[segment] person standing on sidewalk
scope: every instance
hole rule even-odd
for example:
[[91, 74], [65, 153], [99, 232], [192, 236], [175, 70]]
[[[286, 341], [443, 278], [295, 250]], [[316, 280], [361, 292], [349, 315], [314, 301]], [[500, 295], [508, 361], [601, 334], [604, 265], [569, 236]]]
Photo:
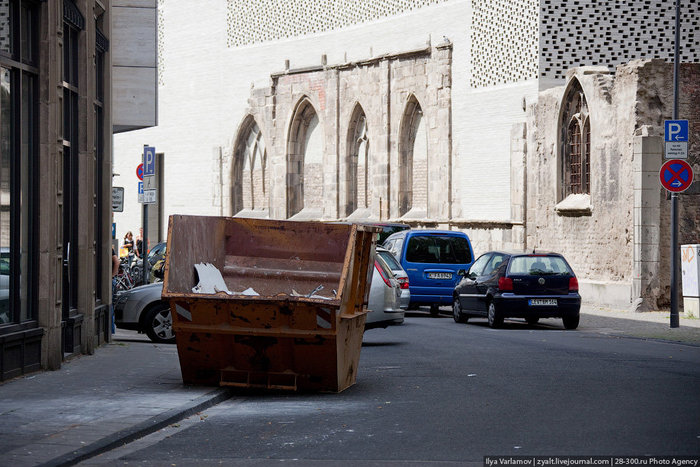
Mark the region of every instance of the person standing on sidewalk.
[[118, 274], [120, 265], [120, 260], [118, 256], [115, 252], [112, 246], [112, 302], [110, 306], [111, 310], [111, 326], [112, 334], [114, 334], [116, 330], [115, 324], [114, 305], [114, 298], [116, 291], [116, 275]]

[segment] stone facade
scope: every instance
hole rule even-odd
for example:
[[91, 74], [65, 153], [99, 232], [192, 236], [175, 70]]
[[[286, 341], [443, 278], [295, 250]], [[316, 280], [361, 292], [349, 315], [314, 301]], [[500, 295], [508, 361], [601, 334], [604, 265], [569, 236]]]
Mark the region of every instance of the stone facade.
[[[526, 160], [527, 248], [546, 248], [564, 253], [582, 279], [582, 292], [594, 301], [654, 308], [667, 306], [669, 301], [670, 265], [670, 203], [659, 181], [659, 170], [662, 164], [664, 120], [672, 118], [673, 66], [660, 60], [638, 60], [617, 67], [615, 73], [596, 67], [573, 68], [567, 75], [567, 85], [542, 92], [536, 104], [530, 108], [527, 125], [528, 150]], [[562, 106], [569, 88], [578, 85], [583, 90], [590, 114], [590, 192], [580, 204], [565, 206], [563, 202], [561, 169], [562, 159]], [[698, 88], [700, 64], [686, 64], [681, 67], [679, 115], [691, 122], [690, 141], [700, 139], [700, 96]], [[679, 237], [681, 243], [696, 243], [699, 234], [700, 184], [696, 181], [688, 191], [681, 195]], [[688, 161], [697, 173], [700, 168], [700, 155], [695, 144], [690, 147]]]
[[[271, 75], [272, 87], [261, 89], [253, 89], [244, 121], [240, 126], [231, 157], [226, 162], [231, 174], [229, 186], [223, 191], [231, 193], [231, 214], [314, 220], [346, 218], [416, 221], [448, 221], [450, 217], [451, 144], [451, 44], [447, 42], [438, 46], [339, 65], [287, 71]], [[237, 193], [262, 193], [262, 178], [243, 168], [251, 134], [261, 128], [271, 172], [265, 191], [266, 199], [255, 209], [240, 203]], [[359, 162], [358, 147], [364, 148], [364, 158]], [[363, 129], [358, 137], [359, 121]]]
[[[165, 160], [163, 219], [172, 214], [235, 215], [260, 217], [334, 220], [343, 219], [404, 221], [412, 226], [466, 230], [478, 255], [492, 248], [562, 248], [572, 259], [587, 301], [627, 305], [633, 297], [642, 297], [642, 269], [663, 261], [667, 251], [650, 246], [665, 241], [663, 198], [658, 213], [635, 208], [635, 199], [660, 196], [652, 155], [659, 124], [639, 109], [663, 107], [668, 117], [668, 82], [638, 81], [638, 72], [623, 72], [630, 60], [643, 57], [669, 59], [674, 10], [661, 0], [583, 3], [528, 0], [379, 0], [375, 2], [267, 1], [261, 9], [246, 8], [243, 0], [214, 0], [204, 8], [191, 10], [183, 0], [159, 0], [159, 125], [155, 128], [113, 138], [116, 163], [126, 194], [125, 212], [115, 215], [118, 238], [141, 223], [134, 173], [144, 144], [155, 145]], [[568, 102], [569, 112], [575, 114], [574, 77], [585, 94], [591, 133], [590, 188], [584, 196], [562, 196], [565, 173], [560, 160], [559, 121], [562, 101]], [[697, 63], [700, 38], [696, 24], [700, 3], [684, 5], [681, 38], [682, 61]], [[605, 257], [596, 236], [610, 235], [610, 247], [626, 253], [614, 263]], [[645, 162], [633, 155], [637, 137]], [[664, 294], [661, 284], [644, 296]], [[659, 233], [642, 236], [634, 226]], [[590, 67], [568, 72], [575, 65]]]

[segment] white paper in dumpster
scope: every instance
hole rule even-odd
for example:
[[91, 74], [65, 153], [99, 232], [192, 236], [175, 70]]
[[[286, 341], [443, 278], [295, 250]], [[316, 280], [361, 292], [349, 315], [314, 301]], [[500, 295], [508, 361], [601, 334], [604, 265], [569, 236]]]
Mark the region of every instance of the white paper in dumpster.
[[260, 295], [251, 288], [249, 288], [242, 292], [231, 292], [227, 287], [220, 271], [213, 265], [209, 263], [200, 263], [195, 265], [196, 270], [199, 278], [199, 283], [191, 290], [195, 293], [208, 294], [214, 294], [222, 291], [230, 295], [236, 295], [256, 296]]

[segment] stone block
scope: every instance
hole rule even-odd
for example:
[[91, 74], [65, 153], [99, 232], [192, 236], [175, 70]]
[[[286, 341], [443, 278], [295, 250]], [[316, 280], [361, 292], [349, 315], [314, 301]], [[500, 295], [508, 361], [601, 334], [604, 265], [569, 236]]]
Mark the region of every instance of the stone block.
[[662, 155], [664, 146], [662, 137], [654, 136], [635, 136], [633, 139], [633, 151], [636, 157], [637, 154]]

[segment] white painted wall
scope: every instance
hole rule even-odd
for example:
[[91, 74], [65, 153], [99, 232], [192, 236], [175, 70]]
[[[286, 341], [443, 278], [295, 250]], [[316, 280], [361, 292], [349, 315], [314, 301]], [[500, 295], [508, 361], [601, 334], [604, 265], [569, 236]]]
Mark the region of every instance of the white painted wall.
[[207, 2], [207, 8], [192, 8], [191, 3], [183, 0], [170, 0], [163, 3], [163, 18], [162, 83], [159, 88], [159, 123], [157, 127], [114, 136], [115, 185], [125, 187], [125, 210], [114, 215], [120, 240], [127, 230], [138, 231], [141, 221], [141, 207], [137, 202], [137, 179], [135, 174], [144, 143], [153, 146], [164, 155], [165, 214], [186, 214], [219, 215], [220, 209], [214, 202], [213, 147], [221, 146], [229, 154], [238, 127], [244, 117], [252, 83], [257, 87], [270, 86], [270, 73], [283, 71], [285, 60], [289, 59], [291, 68], [319, 65], [325, 53], [329, 65], [364, 59], [374, 56], [423, 48], [430, 39], [435, 46], [446, 37], [453, 43], [452, 81], [453, 123], [453, 216], [460, 219], [481, 220], [508, 220], [510, 216], [510, 131], [512, 123], [526, 121], [521, 99], [533, 100], [537, 90], [536, 81], [477, 90], [469, 88], [471, 3], [466, 0], [450, 1], [391, 18], [328, 33], [234, 49], [227, 48], [226, 0]]

